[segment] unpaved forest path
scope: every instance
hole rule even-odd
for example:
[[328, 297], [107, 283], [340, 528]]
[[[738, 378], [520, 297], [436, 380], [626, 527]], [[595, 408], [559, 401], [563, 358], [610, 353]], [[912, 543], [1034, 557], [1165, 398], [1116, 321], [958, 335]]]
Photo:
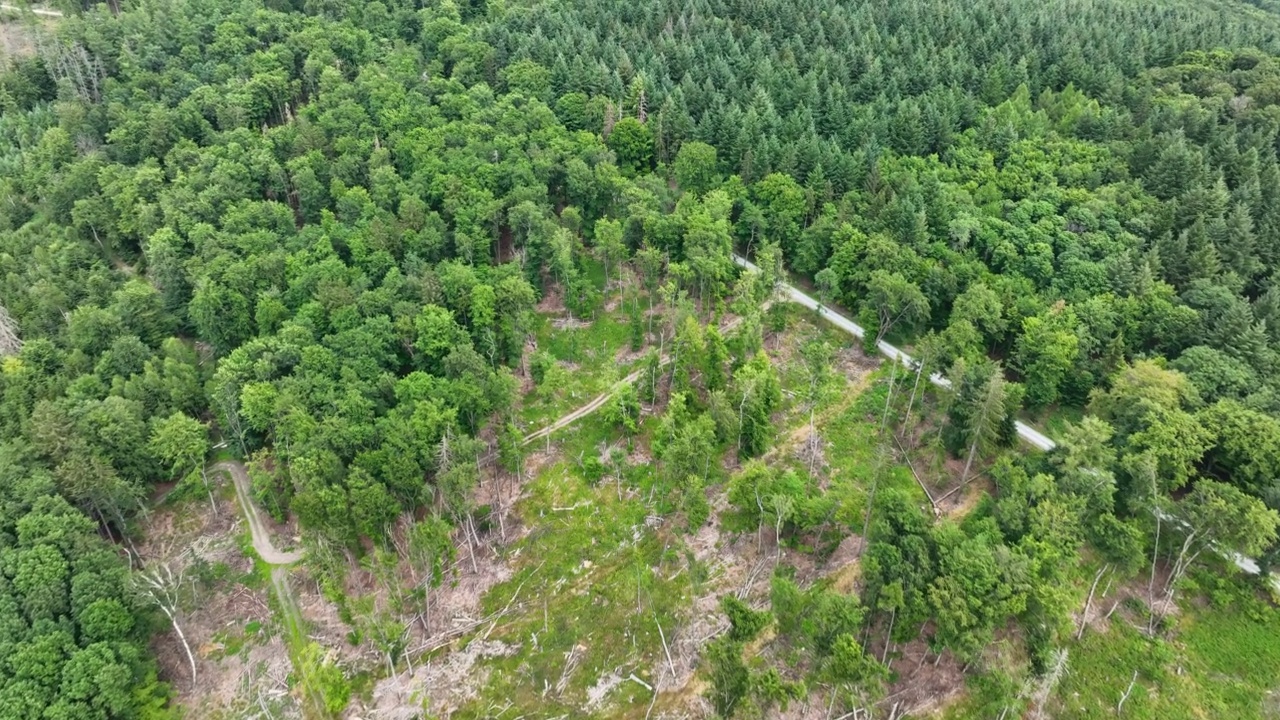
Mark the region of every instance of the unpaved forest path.
[[[608, 390], [598, 396], [585, 405], [563, 416], [552, 423], [541, 428], [525, 436], [522, 442], [526, 445], [548, 436], [599, 410], [618, 390], [623, 385], [633, 383], [641, 377], [643, 370], [636, 370], [617, 382]], [[669, 363], [669, 357], [664, 355], [659, 362], [660, 366]]]
[[[583, 406], [563, 416], [552, 423], [541, 428], [525, 436], [522, 442], [526, 445], [546, 437], [599, 410], [625, 385], [634, 383], [644, 374], [644, 368], [631, 373], [615, 383], [607, 390]], [[730, 332], [740, 324], [742, 318], [734, 318], [720, 326], [720, 333], [725, 334]], [[659, 358], [659, 367], [667, 365], [671, 360], [670, 355], [664, 354]]]
[[290, 565], [301, 559], [302, 555], [299, 551], [288, 552], [280, 551], [274, 546], [259, 509], [252, 499], [251, 492], [251, 481], [243, 464], [235, 461], [225, 461], [212, 466], [214, 471], [225, 472], [231, 476], [239, 504], [250, 525], [251, 536], [254, 549], [265, 562], [272, 565]]
[[284, 623], [288, 642], [296, 648], [306, 639], [301, 611], [288, 580], [289, 566], [299, 561], [303, 557], [300, 551], [284, 552], [275, 547], [257, 504], [253, 501], [251, 493], [251, 481], [243, 464], [235, 461], [223, 461], [212, 466], [212, 470], [230, 475], [241, 510], [249, 524], [253, 547], [263, 561], [270, 566], [269, 577], [272, 589], [276, 597], [280, 616]]
[[32, 7], [26, 8], [22, 8], [8, 4], [0, 3], [0, 10], [4, 10], [21, 12], [28, 10], [36, 15], [48, 17], [62, 17], [65, 15], [60, 11]]

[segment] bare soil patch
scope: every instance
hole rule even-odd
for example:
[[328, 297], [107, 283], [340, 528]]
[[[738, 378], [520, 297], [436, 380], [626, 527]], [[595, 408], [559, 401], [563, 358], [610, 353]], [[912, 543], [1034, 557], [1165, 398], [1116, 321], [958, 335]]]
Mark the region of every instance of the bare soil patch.
[[577, 330], [591, 327], [592, 323], [591, 321], [566, 316], [554, 318], [551, 322], [552, 327], [558, 330]]
[[[8, 67], [14, 59], [31, 57], [36, 54], [35, 28], [19, 20], [0, 21], [0, 68]], [[48, 28], [52, 23], [47, 20], [36, 21], [42, 26]], [[13, 11], [0, 11], [0, 16], [11, 14]]]
[[[301, 717], [285, 682], [291, 670], [290, 660], [271, 611], [265, 586], [247, 585], [240, 581], [253, 573], [253, 563], [239, 549], [239, 536], [247, 532], [234, 500], [224, 495], [217, 500], [215, 515], [203, 498], [154, 511], [145, 525], [143, 539], [137, 545], [137, 553], [147, 565], [168, 567], [193, 590], [184, 596], [178, 619], [196, 658], [196, 678], [193, 684], [188, 659], [176, 633], [170, 628], [152, 640], [162, 678], [171, 683], [187, 718], [239, 718], [268, 706], [277, 717]], [[205, 577], [221, 577], [208, 587]]]
[[898, 645], [890, 661], [891, 668], [898, 673], [897, 680], [889, 686], [888, 691], [879, 706], [886, 709], [896, 706], [900, 715], [920, 716], [945, 706], [959, 697], [964, 691], [964, 666], [950, 652], [944, 651], [940, 656], [929, 651], [923, 632], [919, 637], [905, 644]]
[[[490, 530], [480, 534], [481, 544], [475, 547], [475, 567], [466, 541], [457, 536], [458, 556], [441, 587], [431, 590], [429, 611], [410, 620], [407, 647], [412, 670], [402, 663], [396, 675], [376, 682], [369, 702], [353, 701], [346, 715], [351, 718], [379, 717], [394, 720], [409, 720], [421, 717], [424, 708], [443, 718], [476, 695], [487, 680], [488, 669], [474, 667], [481, 659], [511, 655], [520, 647], [489, 640], [487, 631], [460, 648], [448, 649], [450, 644], [485, 626], [481, 600], [494, 587], [510, 579], [514, 572], [508, 558], [501, 554], [500, 547], [519, 541], [529, 530], [513, 510], [525, 492], [527, 480], [558, 458], [557, 450], [537, 450], [526, 456], [521, 478], [499, 477], [495, 469], [476, 490], [476, 505], [489, 505], [502, 518], [493, 517]], [[358, 580], [361, 592], [386, 594], [367, 573]], [[407, 587], [413, 583], [402, 563], [400, 582]], [[505, 542], [500, 528], [506, 528]]]
[[563, 313], [567, 310], [564, 301], [564, 291], [559, 283], [544, 283], [545, 293], [539, 303], [535, 306], [535, 310], [540, 314], [558, 315]]

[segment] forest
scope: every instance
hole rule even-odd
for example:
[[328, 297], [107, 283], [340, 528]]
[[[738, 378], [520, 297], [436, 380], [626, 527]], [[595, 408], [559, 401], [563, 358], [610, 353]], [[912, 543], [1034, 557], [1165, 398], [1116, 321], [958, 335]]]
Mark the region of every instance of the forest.
[[[583, 0], [239, 0], [62, 0], [0, 11], [7, 55], [0, 56], [0, 629], [0, 718], [311, 717], [463, 717], [1267, 717], [1280, 660], [1280, 613], [1272, 570], [1280, 548], [1280, 8], [1269, 0], [973, 0]], [[270, 655], [284, 663], [276, 695], [245, 695], [253, 680], [228, 681], [228, 699], [201, 683]], [[262, 606], [255, 620], [208, 631], [199, 623], [212, 598]], [[792, 288], [867, 329], [857, 340], [786, 300]], [[1054, 439], [1047, 453], [1019, 443], [1020, 422]], [[290, 549], [278, 563], [260, 549], [260, 530]], [[917, 358], [907, 365], [878, 358], [885, 342]]]

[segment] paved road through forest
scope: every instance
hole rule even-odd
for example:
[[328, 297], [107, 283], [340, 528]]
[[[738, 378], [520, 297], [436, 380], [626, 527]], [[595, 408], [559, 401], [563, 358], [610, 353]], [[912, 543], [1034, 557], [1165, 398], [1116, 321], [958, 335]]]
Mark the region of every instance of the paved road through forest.
[[[780, 287], [789, 300], [813, 310], [837, 327], [860, 339], [865, 337], [866, 331], [856, 323], [823, 305], [819, 301], [791, 285], [784, 283]], [[1046, 451], [1054, 449], [1057, 445], [1053, 440], [1022, 422], [1018, 420], [1015, 424], [1019, 438], [1039, 449]], [[882, 354], [891, 359], [900, 362], [909, 369], [916, 369], [916, 361], [907, 353], [884, 341], [880, 341], [876, 346]], [[934, 372], [929, 377], [930, 382], [939, 387], [951, 388], [951, 381], [939, 373]], [[759, 268], [745, 258], [735, 253], [733, 257], [737, 264], [750, 270], [758, 272]]]
[[[859, 338], [865, 337], [865, 330], [857, 324], [824, 306], [817, 300], [789, 284], [783, 283], [779, 286], [789, 300], [816, 311], [835, 326]], [[1043, 451], [1053, 450], [1057, 446], [1053, 440], [1022, 422], [1015, 423], [1018, 436], [1027, 443]], [[910, 369], [915, 369], [917, 363], [909, 354], [881, 340], [877, 346], [882, 355], [900, 362]], [[1243, 571], [1249, 574], [1258, 574], [1261, 568], [1254, 559], [1232, 552], [1227, 552], [1223, 554]], [[737, 265], [758, 273], [759, 268], [744, 257], [734, 253], [733, 258]], [[930, 375], [929, 379], [936, 386], [950, 388], [952, 381], [936, 372]], [[1280, 591], [1280, 576], [1273, 574], [1272, 582]], [[1167, 521], [1175, 519], [1161, 512], [1162, 519]]]

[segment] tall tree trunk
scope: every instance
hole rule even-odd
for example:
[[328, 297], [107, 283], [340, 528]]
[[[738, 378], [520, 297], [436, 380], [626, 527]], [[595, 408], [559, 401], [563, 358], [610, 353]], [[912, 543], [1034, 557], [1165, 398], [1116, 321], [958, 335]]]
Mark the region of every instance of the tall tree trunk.
[[896, 618], [896, 613], [897, 607], [895, 606], [891, 612], [891, 619], [888, 628], [885, 646], [880, 663], [885, 664], [892, 645], [892, 632]]
[[1100, 568], [1091, 586], [1082, 614], [1080, 625], [1075, 636], [1076, 641], [1081, 638], [1088, 621], [1088, 614], [1098, 583], [1105, 572], [1111, 567], [1109, 563]]
[[885, 407], [882, 416], [881, 430], [885, 429], [887, 425], [887, 421], [888, 413], [890, 409], [895, 388], [897, 370], [899, 365], [899, 360], [894, 359], [889, 386]]
[[962, 472], [962, 476], [960, 481], [962, 486], [967, 482], [971, 468], [977, 452], [978, 441], [975, 437], [969, 448], [965, 465]]
[[[1152, 558], [1150, 569], [1148, 591], [1148, 599], [1150, 611], [1148, 627], [1148, 634], [1153, 633], [1154, 629], [1155, 597], [1154, 599], [1154, 582], [1159, 548], [1161, 524], [1161, 511], [1158, 506], [1154, 506], [1153, 509], [1156, 520], [1155, 537], [1153, 545]], [[1153, 478], [1153, 493], [1155, 490], [1155, 483]]]
[[903, 430], [909, 429], [911, 415], [914, 402], [918, 389], [921, 375], [924, 368], [924, 361], [922, 359], [918, 361], [915, 381], [914, 382], [903, 422]]

